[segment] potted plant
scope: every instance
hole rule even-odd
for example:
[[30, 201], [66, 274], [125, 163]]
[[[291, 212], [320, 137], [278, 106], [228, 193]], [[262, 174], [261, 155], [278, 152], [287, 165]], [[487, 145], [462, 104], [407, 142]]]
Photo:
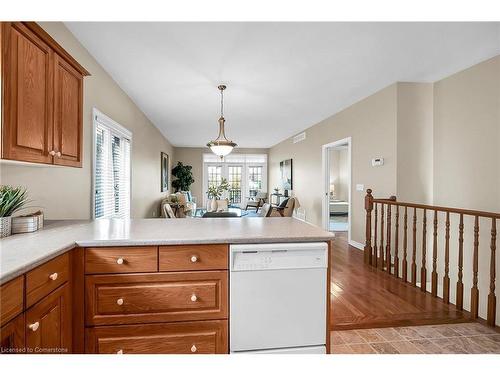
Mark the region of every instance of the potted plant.
[[229, 190], [230, 186], [227, 180], [228, 179], [222, 178], [220, 184], [218, 185], [213, 185], [208, 188], [208, 192], [207, 193], [210, 200], [209, 204], [211, 212], [212, 211], [216, 211], [217, 209], [217, 201], [221, 199], [221, 198], [224, 193], [225, 192]]
[[26, 189], [22, 187], [14, 187], [6, 185], [0, 185], [0, 238], [9, 236], [11, 234], [11, 230], [12, 214], [22, 208], [28, 202]]
[[192, 166], [187, 165], [183, 165], [183, 162], [178, 162], [176, 166], [172, 170], [172, 174], [176, 179], [172, 181], [172, 185], [176, 192], [181, 191], [189, 191], [191, 186], [195, 181], [192, 174]]

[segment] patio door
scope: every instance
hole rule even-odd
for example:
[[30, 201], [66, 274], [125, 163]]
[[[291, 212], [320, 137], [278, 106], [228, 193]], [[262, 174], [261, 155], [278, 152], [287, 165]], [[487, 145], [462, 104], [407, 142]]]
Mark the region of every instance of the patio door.
[[246, 190], [243, 189], [243, 165], [235, 165], [231, 164], [227, 166], [227, 179], [230, 187], [229, 190], [229, 197], [228, 195], [230, 205], [237, 206], [241, 208], [243, 201], [242, 192]]

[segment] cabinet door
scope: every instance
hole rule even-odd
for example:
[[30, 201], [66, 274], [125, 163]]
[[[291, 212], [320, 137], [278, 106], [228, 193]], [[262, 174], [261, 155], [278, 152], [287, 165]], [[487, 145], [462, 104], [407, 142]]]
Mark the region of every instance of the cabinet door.
[[83, 76], [78, 72], [68, 63], [57, 55], [55, 55], [54, 86], [54, 150], [57, 154], [54, 158], [54, 164], [78, 167], [82, 166], [82, 116], [83, 94]]
[[67, 283], [60, 287], [29, 309], [26, 313], [26, 339], [27, 353], [67, 353], [71, 352], [71, 315], [69, 287]]
[[52, 163], [52, 157], [49, 153], [52, 149], [53, 113], [53, 52], [50, 47], [41, 40], [21, 23], [4, 23], [2, 31], [2, 53], [4, 62], [2, 72], [4, 108], [3, 138], [2, 157], [6, 159], [43, 163]]
[[24, 353], [24, 316], [25, 315], [21, 314], [14, 319], [0, 328], [0, 354], [9, 354]]

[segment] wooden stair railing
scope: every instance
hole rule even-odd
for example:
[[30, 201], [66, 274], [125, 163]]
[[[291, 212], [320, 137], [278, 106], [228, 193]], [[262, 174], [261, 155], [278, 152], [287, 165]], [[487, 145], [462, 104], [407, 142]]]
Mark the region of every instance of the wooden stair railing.
[[[366, 240], [364, 250], [364, 259], [365, 263], [389, 273], [417, 287], [417, 256], [420, 255], [420, 290], [427, 292], [427, 257], [432, 257], [432, 269], [430, 275], [431, 285], [430, 292], [434, 297], [438, 297], [438, 285], [439, 281], [438, 264], [439, 246], [438, 242], [439, 224], [439, 213], [445, 213], [444, 232], [444, 250], [443, 301], [450, 304], [450, 216], [455, 214], [459, 216], [458, 233], [456, 300], [455, 304], [459, 310], [464, 310], [464, 285], [463, 280], [464, 258], [464, 217], [469, 216], [474, 218], [472, 252], [472, 280], [470, 309], [471, 317], [475, 319], [479, 317], [479, 289], [478, 284], [479, 262], [479, 231], [480, 219], [491, 219], [489, 273], [489, 292], [487, 300], [487, 321], [489, 325], [495, 326], [496, 308], [495, 284], [496, 278], [496, 241], [497, 237], [496, 222], [500, 217], [500, 213], [471, 210], [412, 203], [399, 202], [394, 195], [387, 199], [375, 199], [372, 195], [372, 190], [368, 189], [365, 198], [366, 222]], [[427, 220], [432, 212], [432, 252], [428, 254], [427, 243]], [[417, 253], [417, 241], [418, 237], [417, 218], [421, 210], [421, 252]], [[403, 213], [402, 238], [402, 259], [399, 255], [400, 247], [400, 207]], [[409, 214], [411, 218], [411, 247], [408, 247], [408, 226]], [[372, 222], [372, 214], [374, 210], [374, 219]], [[394, 232], [392, 226], [394, 222], [395, 228]], [[394, 233], [394, 243], [391, 241]]]

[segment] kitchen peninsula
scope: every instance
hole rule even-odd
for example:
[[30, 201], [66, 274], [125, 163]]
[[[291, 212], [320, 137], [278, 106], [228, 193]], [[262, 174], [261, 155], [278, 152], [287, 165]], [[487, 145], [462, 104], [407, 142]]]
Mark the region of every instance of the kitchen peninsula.
[[[230, 287], [231, 263], [243, 262], [240, 270], [259, 269], [261, 262], [279, 264], [285, 262], [283, 255], [287, 252], [302, 262], [297, 268], [319, 269], [323, 260], [325, 271], [320, 278], [322, 295], [317, 304], [322, 308], [324, 340], [322, 344], [328, 350], [328, 316], [329, 274], [327, 270], [332, 234], [294, 218], [219, 218], [213, 219], [164, 220], [158, 219], [75, 221], [51, 222], [38, 232], [14, 236], [0, 240], [1, 352], [98, 353], [229, 353]], [[255, 258], [256, 251], [232, 251], [233, 245], [262, 245], [262, 257]], [[306, 265], [306, 251], [314, 252], [314, 264]], [[325, 259], [321, 258], [321, 243], [325, 249]], [[287, 271], [281, 265], [279, 272]]]

